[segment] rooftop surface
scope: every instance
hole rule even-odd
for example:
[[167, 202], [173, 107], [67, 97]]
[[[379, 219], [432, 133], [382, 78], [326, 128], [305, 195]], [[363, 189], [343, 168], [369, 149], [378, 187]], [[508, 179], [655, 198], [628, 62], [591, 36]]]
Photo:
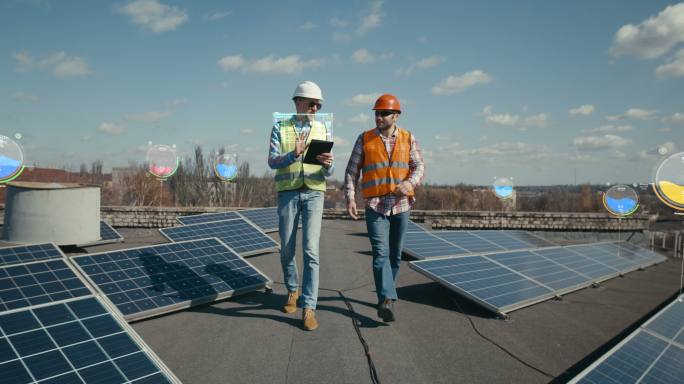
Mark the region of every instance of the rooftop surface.
[[[370, 358], [381, 383], [542, 383], [567, 381], [673, 298], [679, 288], [680, 260], [672, 260], [604, 282], [597, 288], [587, 288], [566, 295], [560, 300], [550, 300], [511, 312], [509, 320], [502, 319], [412, 270], [404, 262], [398, 280], [397, 322], [384, 324], [376, 316], [370, 247], [364, 221], [323, 220], [320, 246], [320, 286], [317, 316], [321, 327], [310, 333], [301, 329], [301, 311], [291, 315], [281, 313], [280, 308], [286, 295], [278, 254], [270, 253], [246, 258], [274, 281], [272, 292], [259, 291], [133, 323], [133, 327], [153, 350], [184, 383], [372, 383], [368, 360], [361, 339], [354, 328], [354, 319], [358, 319], [359, 333], [370, 349]], [[126, 242], [86, 248], [89, 253], [168, 242], [156, 229], [119, 229]], [[301, 271], [301, 249], [298, 245], [298, 264]]]

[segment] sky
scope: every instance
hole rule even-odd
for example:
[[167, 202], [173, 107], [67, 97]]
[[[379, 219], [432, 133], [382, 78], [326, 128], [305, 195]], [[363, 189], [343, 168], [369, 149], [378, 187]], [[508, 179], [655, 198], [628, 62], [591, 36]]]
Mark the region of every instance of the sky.
[[103, 160], [105, 170], [144, 161], [150, 144], [174, 145], [180, 156], [189, 156], [197, 144], [208, 152], [222, 147], [250, 165], [251, 172], [260, 175], [267, 170], [268, 139], [274, 112], [294, 112], [291, 95], [299, 81], [312, 80], [323, 89], [323, 111], [334, 115], [336, 178], [340, 181], [357, 135], [375, 126], [371, 108], [380, 93], [396, 94], [403, 106], [398, 125], [414, 133], [426, 162], [426, 183], [491, 185], [496, 178], [507, 177], [517, 186], [584, 183], [648, 183], [662, 159], [684, 150], [684, 4], [670, 1], [507, 1], [491, 2], [399, 1], [289, 2], [185, 1], [155, 0], [112, 1], [1, 0], [0, 9], [0, 132], [22, 145], [26, 164], [77, 169], [81, 163]]

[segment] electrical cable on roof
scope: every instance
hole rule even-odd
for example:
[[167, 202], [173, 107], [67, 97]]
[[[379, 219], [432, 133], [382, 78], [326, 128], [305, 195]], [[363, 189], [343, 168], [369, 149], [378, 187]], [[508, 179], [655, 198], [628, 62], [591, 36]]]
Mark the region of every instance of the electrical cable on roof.
[[526, 366], [551, 379], [556, 377], [526, 362], [514, 354], [504, 347], [480, 332], [471, 318], [462, 308], [460, 305], [453, 297], [449, 296], [450, 300], [454, 303], [458, 310], [460, 312], [465, 315], [474, 331], [482, 338], [497, 347], [517, 361]]

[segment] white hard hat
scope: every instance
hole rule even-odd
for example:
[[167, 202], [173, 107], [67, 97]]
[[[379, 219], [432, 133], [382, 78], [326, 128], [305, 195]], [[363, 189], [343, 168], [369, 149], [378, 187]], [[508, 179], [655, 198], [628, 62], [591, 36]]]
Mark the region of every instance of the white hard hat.
[[301, 97], [320, 100], [320, 101], [324, 101], [320, 87], [315, 83], [311, 81], [304, 81], [297, 86], [295, 90], [293, 95], [293, 99], [297, 97]]

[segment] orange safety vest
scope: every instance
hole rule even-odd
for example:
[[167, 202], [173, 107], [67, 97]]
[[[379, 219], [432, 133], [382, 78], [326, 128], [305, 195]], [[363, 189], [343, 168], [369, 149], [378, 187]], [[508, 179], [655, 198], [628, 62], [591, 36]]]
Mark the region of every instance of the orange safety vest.
[[[397, 127], [396, 132], [397, 136], [391, 157], [388, 154], [385, 146], [379, 134], [373, 129], [365, 132], [363, 136], [363, 146], [364, 160], [362, 166], [362, 176], [361, 187], [364, 198], [387, 195], [393, 192], [398, 186], [402, 182], [408, 178], [409, 174], [410, 146], [410, 141], [411, 133], [401, 128]], [[413, 195], [412, 191], [409, 196]]]

